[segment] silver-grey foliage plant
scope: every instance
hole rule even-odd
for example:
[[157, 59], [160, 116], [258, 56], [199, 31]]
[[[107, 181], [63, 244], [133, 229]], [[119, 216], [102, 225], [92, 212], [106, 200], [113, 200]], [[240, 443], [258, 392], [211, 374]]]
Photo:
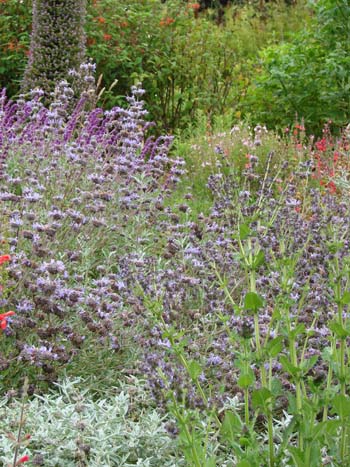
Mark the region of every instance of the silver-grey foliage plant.
[[[30, 441], [22, 454], [27, 454], [35, 465], [74, 467], [78, 465], [87, 465], [91, 467], [111, 466], [126, 467], [132, 466], [153, 467], [177, 467], [183, 464], [175, 459], [173, 441], [166, 431], [166, 420], [154, 409], [144, 409], [148, 397], [141, 383], [134, 381], [124, 386], [115, 395], [95, 401], [90, 393], [81, 390], [81, 380], [66, 380], [58, 386], [58, 391], [35, 397], [25, 405], [25, 425], [22, 433], [30, 434]], [[1, 465], [6, 465], [12, 461], [14, 447], [6, 434], [11, 430], [16, 431], [16, 424], [21, 408], [21, 401], [16, 400], [9, 402], [4, 397], [0, 402], [1, 417], [0, 422], [0, 457]]]

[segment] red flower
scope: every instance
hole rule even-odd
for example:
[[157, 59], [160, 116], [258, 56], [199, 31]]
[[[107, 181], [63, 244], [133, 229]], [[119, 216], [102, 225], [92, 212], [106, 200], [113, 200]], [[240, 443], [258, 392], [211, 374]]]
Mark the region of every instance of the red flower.
[[88, 37], [87, 40], [87, 44], [88, 46], [93, 45], [96, 43], [96, 39], [91, 37]]
[[10, 255], [4, 255], [0, 256], [0, 265], [1, 265], [6, 262], [10, 261], [11, 259]]
[[22, 456], [18, 461], [17, 460], [16, 466], [26, 462], [29, 461], [29, 456], [27, 455]]
[[335, 194], [337, 190], [337, 188], [334, 182], [332, 181], [330, 181], [327, 186], [328, 189], [331, 194]]
[[1, 314], [0, 315], [0, 327], [3, 331], [6, 328], [7, 324], [7, 318], [15, 314], [13, 311], [8, 311], [8, 312]]
[[173, 23], [174, 23], [175, 20], [173, 18], [167, 17], [165, 19], [160, 21], [160, 26], [169, 25]]
[[197, 10], [200, 9], [200, 4], [198, 3], [191, 3], [187, 5], [187, 7], [193, 9], [193, 10]]
[[112, 39], [112, 35], [108, 34], [104, 34], [103, 37], [105, 41], [108, 41]]
[[315, 145], [318, 151], [325, 152], [327, 149], [327, 142], [325, 138], [320, 139], [322, 140], [316, 142]]

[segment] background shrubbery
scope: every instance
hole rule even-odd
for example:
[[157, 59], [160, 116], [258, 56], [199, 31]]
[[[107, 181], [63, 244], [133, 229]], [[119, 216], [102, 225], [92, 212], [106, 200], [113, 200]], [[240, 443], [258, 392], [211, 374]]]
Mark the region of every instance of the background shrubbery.
[[303, 118], [308, 131], [319, 132], [325, 122], [330, 119], [338, 129], [350, 120], [350, 6], [348, 1], [344, 0], [334, 1], [322, 0], [311, 4], [315, 13], [309, 28], [296, 33], [290, 42], [267, 47], [260, 55], [262, 69], [260, 74], [256, 76], [254, 85], [249, 88], [247, 100], [243, 103], [246, 109], [253, 112], [255, 121], [262, 121], [271, 126], [284, 126], [289, 125], [297, 118]]
[[[205, 113], [209, 120], [218, 115], [226, 114], [232, 123], [243, 117], [255, 123], [263, 122], [270, 127], [283, 127], [292, 124], [297, 119], [304, 119], [307, 131], [320, 133], [323, 125], [330, 118], [339, 129], [349, 120], [349, 30], [349, 6], [347, 0], [314, 2], [252, 4], [244, 2], [227, 7], [219, 23], [215, 20], [214, 9], [203, 10], [199, 4], [174, 0], [145, 0], [134, 2], [110, 0], [90, 1], [86, 26], [88, 54], [97, 65], [97, 73], [102, 76], [100, 89], [105, 88], [100, 102], [106, 107], [121, 104], [132, 83], [141, 81], [147, 93], [145, 98], [151, 119], [170, 132], [186, 127], [197, 118], [198, 111]], [[7, 87], [9, 95], [17, 94], [27, 58], [31, 20], [31, 1], [9, 1], [0, 3], [0, 42], [2, 50], [0, 57], [0, 84]]]

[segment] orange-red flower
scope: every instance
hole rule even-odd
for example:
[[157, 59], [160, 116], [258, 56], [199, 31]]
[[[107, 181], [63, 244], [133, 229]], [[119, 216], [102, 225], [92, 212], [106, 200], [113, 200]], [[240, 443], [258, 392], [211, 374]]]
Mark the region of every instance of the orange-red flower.
[[0, 265], [1, 265], [6, 262], [10, 261], [11, 259], [10, 255], [4, 255], [0, 256]]
[[196, 10], [200, 9], [200, 4], [198, 3], [190, 3], [186, 6], [189, 8], [194, 9], [192, 10]]
[[8, 312], [1, 314], [0, 315], [0, 327], [3, 331], [6, 328], [7, 324], [7, 318], [15, 314], [13, 311], [8, 311]]
[[173, 23], [174, 23], [175, 20], [173, 18], [167, 17], [165, 19], [160, 21], [160, 26], [167, 26]]
[[93, 45], [96, 43], [96, 39], [91, 37], [88, 37], [87, 40], [87, 44], [88, 46]]
[[22, 456], [18, 461], [17, 460], [16, 466], [26, 462], [29, 461], [29, 456], [27, 455]]
[[335, 194], [337, 192], [337, 188], [335, 183], [332, 181], [330, 181], [327, 186], [328, 189], [331, 194]]
[[106, 33], [103, 35], [103, 39], [106, 41], [108, 41], [112, 39], [112, 35]]

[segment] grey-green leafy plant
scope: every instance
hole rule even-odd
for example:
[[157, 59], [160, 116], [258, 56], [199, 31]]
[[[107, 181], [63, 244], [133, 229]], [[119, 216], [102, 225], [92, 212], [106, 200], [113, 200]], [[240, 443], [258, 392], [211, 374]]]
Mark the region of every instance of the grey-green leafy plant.
[[[168, 421], [154, 409], [149, 407], [149, 398], [142, 381], [131, 380], [119, 389], [117, 388], [104, 398], [96, 400], [87, 389], [82, 389], [84, 381], [67, 379], [57, 386], [57, 390], [27, 401], [25, 408], [25, 423], [22, 435], [30, 435], [30, 441], [25, 450], [33, 465], [42, 465], [55, 467], [59, 465], [70, 467], [87, 465], [91, 467], [111, 466], [120, 467], [130, 467], [135, 465], [145, 467], [159, 466], [174, 467], [184, 465], [175, 458], [174, 442], [166, 431]], [[6, 434], [12, 429], [16, 431], [18, 415], [21, 411], [22, 402], [18, 400], [9, 400], [5, 397], [0, 400], [1, 419], [0, 424], [0, 462], [5, 465], [13, 460], [14, 447]]]

